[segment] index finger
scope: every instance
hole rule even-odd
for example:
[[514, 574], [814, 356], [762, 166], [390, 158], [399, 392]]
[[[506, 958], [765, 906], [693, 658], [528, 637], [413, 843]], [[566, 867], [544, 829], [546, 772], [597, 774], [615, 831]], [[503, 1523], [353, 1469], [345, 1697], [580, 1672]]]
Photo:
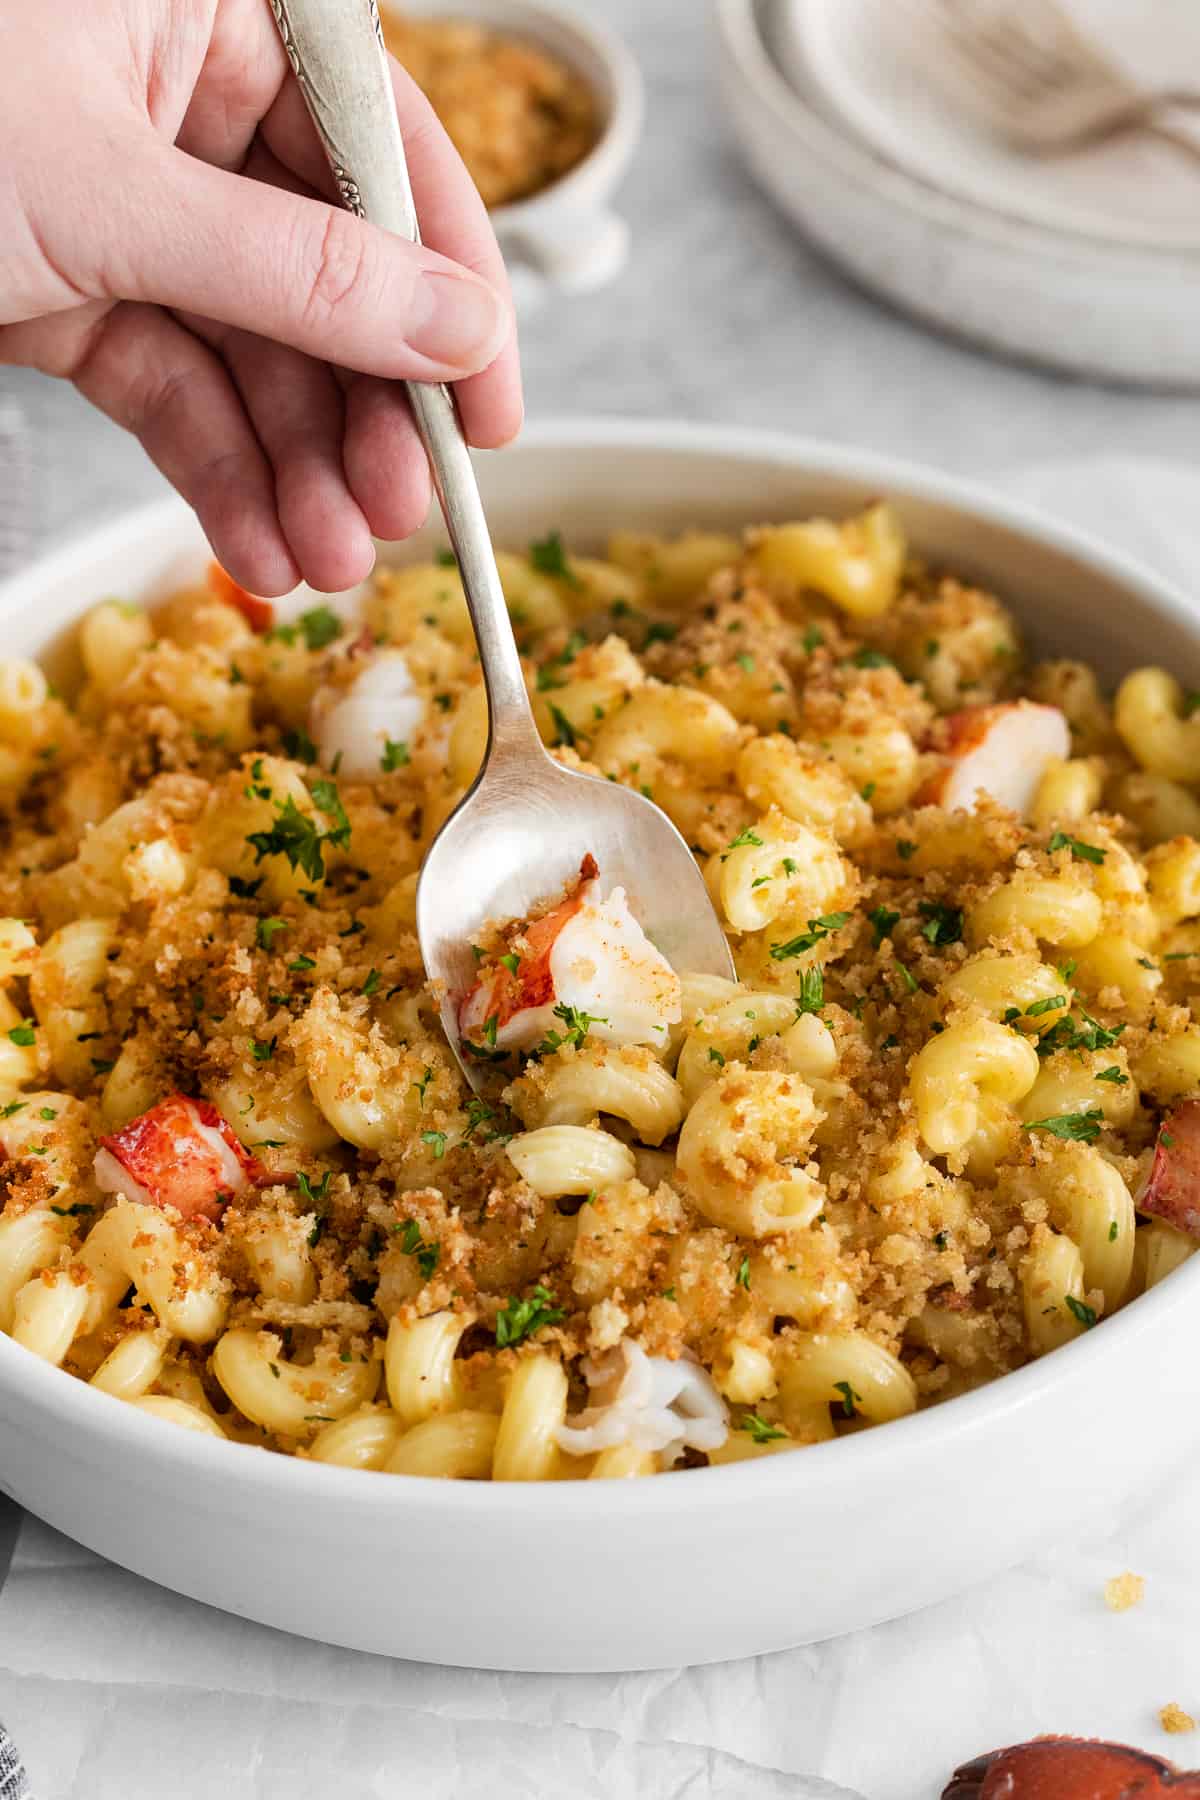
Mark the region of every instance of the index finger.
[[[467, 170], [423, 92], [393, 58], [389, 57], [393, 89], [422, 239], [428, 245], [483, 277], [512, 303], [507, 274], [487, 210]], [[487, 369], [454, 385], [468, 441], [480, 448], [495, 448], [513, 439], [524, 415], [515, 326], [503, 349]], [[262, 138], [278, 160], [317, 190], [336, 201], [336, 190], [323, 149], [295, 80], [287, 79], [259, 127]]]

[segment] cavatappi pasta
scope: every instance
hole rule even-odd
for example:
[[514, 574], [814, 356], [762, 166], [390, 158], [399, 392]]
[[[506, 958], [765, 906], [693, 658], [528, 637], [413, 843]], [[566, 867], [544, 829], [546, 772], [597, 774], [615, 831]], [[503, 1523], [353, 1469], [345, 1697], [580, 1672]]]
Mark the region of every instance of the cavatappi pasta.
[[[513, 1480], [611, 1478], [782, 1453], [892, 1419], [974, 1387], [1086, 1332], [1187, 1258], [1200, 1225], [1200, 718], [1173, 676], [1150, 668], [1129, 675], [1110, 704], [1082, 663], [1029, 666], [1001, 602], [911, 557], [887, 505], [855, 517], [666, 541], [619, 533], [603, 560], [569, 556], [556, 535], [500, 562], [537, 718], [558, 758], [648, 793], [692, 843], [735, 952], [737, 983], [667, 969], [603, 874], [478, 945], [479, 980], [459, 1015], [478, 1052], [497, 1062], [496, 1102], [471, 1095], [441, 1034], [414, 933], [414, 886], [424, 850], [474, 775], [486, 741], [482, 690], [461, 585], [450, 560], [380, 572], [354, 620], [318, 604], [281, 626], [219, 573], [149, 614], [106, 600], [79, 627], [83, 685], [68, 701], [32, 662], [0, 658], [0, 1182], [0, 1328], [30, 1351], [146, 1413], [206, 1434], [368, 1471]], [[611, 988], [587, 944], [623, 947], [622, 984]]]

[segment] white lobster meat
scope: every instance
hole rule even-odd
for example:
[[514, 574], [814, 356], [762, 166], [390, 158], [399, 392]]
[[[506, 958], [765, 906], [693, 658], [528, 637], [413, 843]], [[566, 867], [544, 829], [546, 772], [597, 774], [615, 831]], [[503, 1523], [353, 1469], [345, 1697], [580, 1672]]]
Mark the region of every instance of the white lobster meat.
[[1024, 701], [971, 707], [950, 715], [945, 722], [948, 732], [947, 764], [930, 779], [920, 797], [924, 802], [938, 804], [950, 810], [974, 811], [981, 791], [1023, 817], [1028, 814], [1041, 780], [1053, 762], [1070, 757], [1070, 729], [1064, 714], [1056, 707]]
[[415, 687], [406, 658], [399, 650], [378, 649], [363, 657], [361, 669], [348, 684], [328, 684], [317, 689], [310, 704], [310, 730], [323, 767], [336, 769], [348, 779], [368, 779], [380, 773], [389, 742], [407, 745], [424, 721], [427, 705]]
[[570, 1455], [584, 1455], [625, 1444], [659, 1455], [665, 1468], [674, 1463], [686, 1448], [707, 1452], [721, 1447], [729, 1433], [728, 1411], [705, 1369], [685, 1356], [675, 1360], [646, 1354], [634, 1341], [625, 1338], [599, 1358], [586, 1360], [582, 1366], [589, 1384], [591, 1405], [555, 1430], [556, 1442]]

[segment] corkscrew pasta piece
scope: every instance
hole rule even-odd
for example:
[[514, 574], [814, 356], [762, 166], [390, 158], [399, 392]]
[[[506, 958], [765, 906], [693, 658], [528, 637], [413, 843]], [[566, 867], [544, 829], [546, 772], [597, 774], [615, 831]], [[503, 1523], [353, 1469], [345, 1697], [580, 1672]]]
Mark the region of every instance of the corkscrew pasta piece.
[[1117, 691], [1114, 720], [1121, 737], [1139, 765], [1154, 774], [1186, 785], [1196, 782], [1200, 768], [1200, 722], [1188, 710], [1182, 685], [1164, 670], [1148, 666], [1125, 677]]
[[1085, 1301], [1084, 1262], [1080, 1250], [1070, 1237], [1053, 1233], [1040, 1225], [1035, 1232], [1032, 1245], [1021, 1266], [1021, 1288], [1028, 1343], [1033, 1356], [1041, 1356], [1080, 1335], [1087, 1326], [1090, 1311]]
[[412, 1426], [437, 1413], [451, 1411], [462, 1405], [464, 1397], [455, 1356], [462, 1335], [470, 1322], [469, 1315], [444, 1311], [410, 1322], [396, 1316], [389, 1326], [385, 1355], [386, 1386], [390, 1403], [402, 1426]]
[[881, 502], [838, 524], [823, 518], [762, 530], [752, 550], [752, 565], [765, 577], [795, 588], [816, 590], [853, 617], [872, 618], [884, 612], [895, 597], [905, 555], [905, 542], [899, 522], [891, 507]]
[[498, 1415], [471, 1409], [464, 1409], [430, 1418], [404, 1432], [384, 1466], [389, 1473], [448, 1479], [488, 1479], [491, 1475], [500, 1422]]
[[334, 1353], [318, 1352], [311, 1364], [299, 1364], [285, 1359], [278, 1341], [272, 1334], [239, 1327], [225, 1331], [218, 1339], [212, 1360], [213, 1372], [226, 1394], [246, 1417], [275, 1434], [289, 1438], [308, 1437], [314, 1425], [340, 1419], [374, 1398], [380, 1366], [372, 1361], [353, 1360], [345, 1364]]
[[1003, 1025], [983, 1018], [958, 1018], [919, 1051], [909, 1070], [909, 1084], [922, 1137], [934, 1154], [950, 1154], [965, 1147], [979, 1126], [981, 1101], [985, 1095], [1005, 1104], [1019, 1101], [1033, 1086], [1039, 1071], [1038, 1055], [1032, 1044]]
[[824, 1188], [808, 1168], [813, 1130], [819, 1116], [810, 1088], [797, 1077], [754, 1070], [734, 1062], [695, 1101], [681, 1130], [676, 1161], [692, 1198], [707, 1219], [749, 1238], [802, 1229], [813, 1221], [824, 1204]]
[[141, 1412], [155, 1419], [204, 1435], [224, 1438], [225, 1434], [213, 1416], [201, 1408], [180, 1399], [160, 1394], [143, 1394], [132, 1399], [129, 1403]]
[[814, 1334], [791, 1342], [779, 1370], [779, 1407], [786, 1421], [791, 1410], [815, 1404], [829, 1405], [846, 1420], [861, 1416], [876, 1424], [914, 1412], [918, 1398], [912, 1377], [897, 1357], [860, 1331]]
[[551, 1198], [579, 1194], [589, 1194], [633, 1178], [636, 1164], [630, 1148], [608, 1132], [571, 1125], [559, 1125], [519, 1134], [506, 1145], [506, 1155], [526, 1181], [543, 1197]]
[[647, 1050], [634, 1046], [585, 1046], [567, 1057], [561, 1053], [533, 1072], [527, 1071], [513, 1087], [513, 1108], [526, 1126], [585, 1125], [605, 1113], [626, 1120], [642, 1143], [658, 1145], [675, 1132], [682, 1119], [685, 1105], [677, 1083]]
[[309, 1446], [308, 1454], [313, 1460], [341, 1467], [368, 1470], [384, 1470], [400, 1442], [404, 1427], [396, 1414], [383, 1407], [368, 1405], [321, 1428]]
[[1090, 888], [1070, 876], [1040, 875], [1031, 870], [1019, 870], [1012, 878], [998, 885], [989, 895], [969, 906], [966, 916], [970, 941], [979, 946], [991, 939], [1033, 938], [1068, 950], [1092, 943], [1101, 929], [1104, 911], [1099, 897]]

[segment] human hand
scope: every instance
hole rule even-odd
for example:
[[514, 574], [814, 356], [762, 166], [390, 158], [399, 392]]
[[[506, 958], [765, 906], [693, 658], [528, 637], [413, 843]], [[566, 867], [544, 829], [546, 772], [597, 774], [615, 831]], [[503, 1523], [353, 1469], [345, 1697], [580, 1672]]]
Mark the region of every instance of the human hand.
[[287, 62], [267, 0], [93, 0], [73, 8], [0, 0], [0, 360], [70, 379], [88, 399], [133, 434], [196, 512], [222, 564], [248, 589], [271, 597], [301, 580], [330, 591], [354, 585], [372, 566], [371, 536], [402, 538], [420, 525], [429, 504], [429, 469], [398, 379], [453, 381], [469, 441], [492, 448], [515, 436], [521, 421], [520, 379], [506, 276], [485, 209], [454, 150], [417, 86], [393, 63], [393, 84], [425, 246], [413, 246], [341, 210], [320, 145]]

